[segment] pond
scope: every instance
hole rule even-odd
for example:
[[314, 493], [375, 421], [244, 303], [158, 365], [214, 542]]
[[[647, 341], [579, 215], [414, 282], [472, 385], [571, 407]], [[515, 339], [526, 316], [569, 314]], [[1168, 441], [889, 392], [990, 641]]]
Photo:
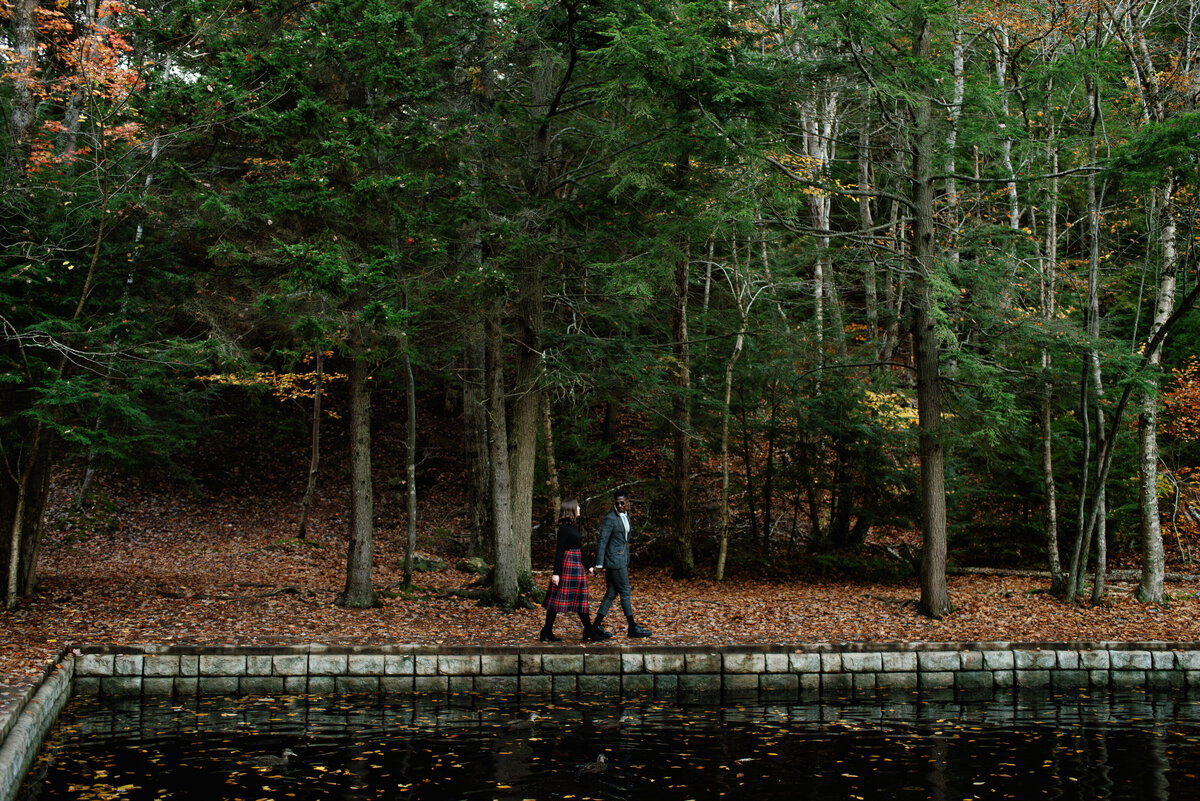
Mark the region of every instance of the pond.
[[20, 796], [23, 801], [126, 799], [321, 799], [653, 799], [657, 801], [728, 798], [781, 799], [1179, 799], [1200, 797], [1200, 695], [1107, 692], [1090, 695], [1009, 695], [973, 702], [921, 700], [730, 706], [562, 703], [488, 704], [472, 699], [431, 701], [341, 697], [218, 698], [130, 701], [73, 698], [56, 724]]

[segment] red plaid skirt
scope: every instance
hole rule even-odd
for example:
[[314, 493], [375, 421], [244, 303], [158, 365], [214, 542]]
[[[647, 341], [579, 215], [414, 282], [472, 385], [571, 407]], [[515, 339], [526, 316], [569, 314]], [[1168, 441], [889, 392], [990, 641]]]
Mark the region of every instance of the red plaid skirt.
[[552, 579], [545, 600], [545, 608], [558, 612], [588, 611], [588, 598], [587, 575], [581, 561], [581, 549], [565, 550], [563, 569], [558, 586], [554, 586]]

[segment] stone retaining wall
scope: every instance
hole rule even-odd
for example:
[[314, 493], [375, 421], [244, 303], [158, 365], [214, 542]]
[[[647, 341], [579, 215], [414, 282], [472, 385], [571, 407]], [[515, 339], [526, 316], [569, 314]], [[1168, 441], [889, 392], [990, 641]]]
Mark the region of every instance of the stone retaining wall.
[[531, 696], [573, 699], [595, 694], [609, 700], [643, 697], [665, 702], [805, 702], [819, 698], [870, 697], [883, 692], [968, 699], [997, 692], [1118, 688], [1200, 689], [1200, 642], [993, 643], [862, 643], [704, 647], [635, 644], [494, 646], [439, 648], [398, 645], [373, 648], [314, 645], [279, 647], [85, 647], [67, 652], [41, 684], [0, 715], [0, 801], [14, 800], [43, 740], [71, 692], [90, 695], [145, 696], [323, 694]]
[[1200, 643], [908, 644], [899, 643], [790, 646], [675, 647], [671, 646], [492, 646], [440, 649], [410, 646], [367, 648], [312, 645], [277, 648], [87, 648], [75, 660], [75, 692], [92, 695], [248, 695], [302, 693], [561, 695], [651, 696], [663, 701], [708, 702], [760, 700], [774, 703], [805, 700], [826, 695], [867, 695], [882, 691], [990, 692], [1017, 688], [1200, 687]]

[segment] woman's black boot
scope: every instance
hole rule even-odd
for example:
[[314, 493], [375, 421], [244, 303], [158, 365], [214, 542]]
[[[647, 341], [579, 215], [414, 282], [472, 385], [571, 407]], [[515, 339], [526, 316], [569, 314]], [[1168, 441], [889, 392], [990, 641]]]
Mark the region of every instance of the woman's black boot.
[[556, 610], [548, 609], [546, 613], [546, 617], [544, 625], [541, 630], [539, 636], [540, 641], [547, 642], [558, 642], [562, 640], [553, 634], [553, 627], [556, 616]]

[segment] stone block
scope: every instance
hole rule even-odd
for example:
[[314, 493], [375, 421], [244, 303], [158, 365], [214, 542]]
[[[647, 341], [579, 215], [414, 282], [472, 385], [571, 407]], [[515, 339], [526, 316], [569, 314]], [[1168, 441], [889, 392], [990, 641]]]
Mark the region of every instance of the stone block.
[[852, 678], [853, 691], [856, 697], [860, 697], [874, 693], [877, 688], [877, 674], [873, 672], [854, 672], [849, 674]]
[[1055, 651], [1027, 650], [1014, 650], [1014, 663], [1017, 670], [1033, 671], [1052, 670], [1057, 667], [1057, 659]]
[[926, 670], [919, 673], [919, 686], [922, 691], [954, 689], [955, 685], [956, 671], [948, 671]]
[[975, 671], [984, 670], [983, 659], [983, 652], [975, 650], [964, 650], [959, 653], [960, 659], [960, 670], [971, 671]]
[[549, 696], [553, 691], [552, 677], [547, 674], [524, 674], [519, 677], [519, 690], [521, 694], [526, 695]]
[[594, 675], [586, 674], [578, 677], [577, 684], [579, 694], [602, 694], [614, 698], [619, 697], [621, 690], [621, 676], [612, 674], [600, 674]]
[[282, 677], [284, 681], [284, 692], [291, 694], [303, 694], [308, 692], [309, 686], [309, 679], [306, 673], [305, 675], [293, 676], [290, 675]]
[[765, 672], [770, 673], [786, 673], [791, 672], [790, 663], [790, 655], [786, 653], [769, 653], [765, 655]]
[[1015, 667], [1015, 658], [1014, 653], [1010, 650], [989, 650], [982, 652], [983, 660], [983, 669], [994, 671], [1012, 671]]
[[87, 676], [76, 676], [73, 682], [73, 693], [82, 696], [95, 696], [100, 694], [102, 677], [93, 675]]
[[475, 679], [478, 677], [471, 675], [453, 675], [448, 677], [448, 693], [455, 695], [469, 695], [475, 693]]
[[584, 658], [582, 653], [572, 654], [559, 654], [544, 654], [542, 658], [542, 668], [544, 672], [554, 674], [578, 674], [583, 672], [584, 664]]
[[279, 676], [308, 676], [308, 654], [288, 654], [286, 655], [276, 655], [272, 657], [272, 674]]
[[1107, 650], [1089, 650], [1080, 652], [1079, 659], [1079, 668], [1087, 670], [1108, 670], [1111, 666], [1110, 652]]
[[842, 655], [840, 652], [836, 653], [824, 653], [819, 654], [820, 666], [820, 671], [824, 674], [840, 673], [842, 670]]
[[961, 661], [959, 653], [955, 651], [928, 651], [917, 653], [918, 661], [918, 667], [921, 672], [953, 672], [961, 669]]
[[335, 677], [335, 691], [344, 694], [370, 694], [377, 695], [379, 691], [379, 677], [375, 675], [345, 675]]
[[386, 675], [380, 678], [380, 692], [387, 695], [411, 695], [413, 692], [414, 683], [412, 675]]
[[641, 673], [626, 673], [621, 676], [623, 694], [628, 695], [644, 695], [653, 693], [655, 685], [655, 678], [653, 675]]
[[199, 694], [199, 678], [195, 676], [183, 676], [174, 678], [173, 687], [173, 694], [178, 697], [193, 697]]
[[77, 676], [110, 676], [114, 675], [115, 656], [111, 654], [84, 654], [76, 658], [75, 672]]
[[438, 674], [445, 675], [464, 676], [468, 675], [472, 676], [480, 674], [480, 659], [478, 654], [455, 655], [443, 654], [438, 656]]
[[1152, 669], [1156, 671], [1167, 671], [1174, 670], [1176, 666], [1175, 661], [1175, 651], [1155, 651], [1151, 652], [1152, 658]]
[[654, 676], [656, 696], [661, 697], [668, 695], [674, 696], [678, 691], [680, 675], [676, 674], [658, 674]]
[[340, 676], [347, 674], [348, 664], [348, 654], [310, 654], [308, 658], [308, 672], [310, 676]]
[[757, 699], [759, 691], [760, 673], [727, 673], [721, 677], [722, 698], [727, 701]]
[[688, 674], [679, 676], [678, 691], [680, 701], [687, 703], [719, 703], [722, 695], [722, 683], [720, 674], [706, 673]]
[[[199, 676], [204, 677], [239, 677], [246, 674], [246, 657], [242, 655], [230, 655], [202, 654], [199, 658]], [[201, 691], [204, 692], [202, 684]]]
[[336, 677], [325, 675], [320, 676], [310, 675], [307, 679], [307, 692], [311, 694], [331, 694], [336, 692]]
[[1185, 651], [1176, 651], [1175, 655], [1178, 668], [1185, 671], [1193, 671], [1200, 670], [1200, 651], [1190, 650]]
[[284, 677], [280, 676], [258, 675], [243, 676], [238, 680], [239, 692], [243, 695], [272, 695], [284, 693]]
[[623, 674], [642, 673], [646, 671], [642, 652], [626, 652], [621, 654], [621, 669]]
[[415, 671], [415, 659], [414, 655], [410, 653], [404, 654], [386, 654], [384, 657], [384, 675], [391, 676], [412, 676]]
[[273, 674], [273, 657], [269, 655], [247, 655], [246, 660], [246, 676], [269, 676]]
[[1015, 671], [1015, 686], [1018, 688], [1048, 688], [1051, 684], [1051, 675], [1052, 671], [1048, 670], [1026, 669], [1019, 669]]
[[143, 665], [143, 654], [117, 654], [114, 660], [114, 668], [113, 675], [118, 676], [141, 676]]
[[890, 690], [914, 690], [918, 688], [918, 675], [915, 670], [910, 672], [883, 672], [876, 675], [876, 688], [881, 690], [885, 689]]
[[1088, 671], [1084, 670], [1073, 669], [1061, 670], [1062, 669], [1051, 672], [1051, 686], [1056, 689], [1075, 689], [1090, 687], [1090, 677]]
[[158, 677], [143, 677], [142, 682], [142, 694], [146, 696], [163, 697], [171, 697], [174, 693], [175, 677], [160, 676]]
[[521, 667], [519, 658], [517, 654], [482, 654], [480, 662], [481, 675], [488, 676], [510, 676], [515, 677], [520, 671]]
[[761, 653], [727, 652], [723, 656], [723, 669], [726, 674], [759, 674], [766, 671], [766, 655]]
[[517, 695], [520, 687], [519, 676], [515, 675], [488, 675], [475, 677], [475, 692], [481, 695], [489, 696], [510, 695]]
[[866, 653], [843, 653], [841, 659], [841, 667], [843, 671], [854, 673], [876, 673], [883, 669], [882, 655], [876, 651]]
[[585, 673], [591, 675], [600, 675], [619, 676], [622, 669], [622, 655], [615, 653], [610, 654], [586, 653], [584, 659]]
[[415, 674], [418, 676], [436, 676], [438, 673], [438, 658], [437, 654], [417, 654], [415, 657]]
[[577, 676], [574, 674], [557, 673], [553, 675], [553, 692], [557, 695], [572, 697], [578, 693], [578, 687]]
[[184, 654], [180, 656], [180, 667], [179, 676], [199, 676], [199, 655], [192, 655]]
[[759, 678], [759, 692], [765, 702], [793, 702], [798, 698], [799, 686], [799, 677], [792, 673], [764, 673]]
[[697, 674], [720, 673], [722, 669], [722, 654], [715, 653], [686, 653], [685, 666], [686, 672], [690, 674]]
[[1057, 668], [1060, 670], [1080, 670], [1080, 652], [1075, 650], [1056, 650], [1056, 658]]
[[1110, 654], [1110, 668], [1114, 671], [1145, 671], [1153, 668], [1152, 655], [1146, 651], [1130, 651], [1112, 650]]
[[645, 670], [650, 673], [679, 674], [686, 671], [686, 665], [682, 654], [670, 653], [645, 653], [644, 658]]
[[180, 659], [178, 655], [148, 655], [144, 658], [143, 667], [143, 677], [174, 677], [180, 675]]
[[1185, 672], [1185, 683], [1190, 688], [1200, 687], [1200, 670], [1189, 670]]
[[202, 695], [224, 695], [233, 696], [238, 694], [238, 683], [240, 676], [218, 675], [216, 676], [201, 676], [198, 680], [198, 693]]
[[789, 655], [789, 671], [796, 673], [819, 673], [821, 669], [820, 653], [793, 653]]
[[1006, 670], [995, 670], [991, 671], [993, 675], [993, 683], [996, 688], [1014, 688], [1016, 685], [1016, 675], [1015, 670], [1010, 669]]
[[349, 654], [347, 662], [347, 673], [351, 676], [372, 676], [377, 677], [385, 674], [385, 659], [383, 654]]
[[994, 675], [992, 671], [982, 670], [964, 670], [957, 673], [955, 679], [955, 688], [961, 690], [984, 690], [991, 691], [994, 686]]
[[523, 675], [543, 673], [542, 660], [542, 654], [538, 653], [520, 653], [519, 658], [520, 673]]
[[1180, 688], [1184, 685], [1185, 679], [1184, 673], [1174, 670], [1153, 670], [1146, 673], [1146, 685], [1148, 689], [1155, 690]]
[[[449, 684], [449, 677], [442, 676], [417, 675], [414, 680], [414, 692], [420, 694], [431, 694], [444, 695], [448, 692]], [[418, 668], [420, 663], [420, 657], [418, 657]]]
[[885, 652], [881, 654], [881, 671], [888, 672], [915, 673], [918, 668], [917, 654], [913, 652], [901, 651], [899, 652]]
[[809, 701], [814, 700], [820, 696], [822, 683], [821, 678], [822, 674], [818, 673], [798, 673], [797, 677], [799, 684], [799, 700], [804, 701]]
[[822, 695], [831, 696], [842, 695], [847, 696], [851, 696], [853, 692], [853, 675], [848, 673], [822, 673], [820, 676], [820, 691]]

